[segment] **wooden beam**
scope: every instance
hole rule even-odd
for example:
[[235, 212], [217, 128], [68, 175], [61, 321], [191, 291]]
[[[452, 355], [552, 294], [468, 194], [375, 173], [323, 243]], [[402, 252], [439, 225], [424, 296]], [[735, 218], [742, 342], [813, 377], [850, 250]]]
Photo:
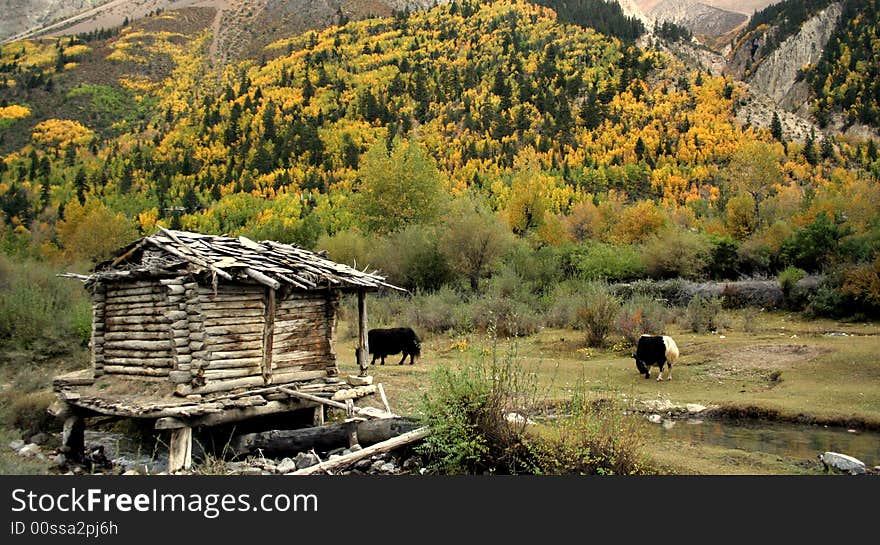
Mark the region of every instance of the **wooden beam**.
[[362, 289], [358, 291], [357, 301], [358, 303], [358, 350], [357, 350], [359, 373], [360, 376], [366, 376], [367, 370], [367, 362], [369, 353], [367, 327], [367, 318], [365, 297], [366, 291]]
[[372, 456], [378, 454], [390, 451], [400, 447], [423, 439], [428, 436], [430, 431], [428, 427], [422, 427], [393, 438], [370, 446], [343, 456], [292, 472], [291, 475], [309, 475], [350, 465], [358, 461]]
[[274, 290], [277, 290], [281, 288], [281, 283], [274, 279], [252, 268], [246, 267], [243, 270], [246, 275], [257, 282], [266, 286]]
[[382, 402], [385, 408], [388, 413], [393, 413], [385, 393], [382, 383], [377, 383], [377, 389], [379, 394]]
[[265, 385], [272, 384], [272, 367], [273, 347], [274, 321], [276, 309], [276, 288], [266, 287], [266, 301], [264, 317], [262, 345], [262, 359], [261, 372]]

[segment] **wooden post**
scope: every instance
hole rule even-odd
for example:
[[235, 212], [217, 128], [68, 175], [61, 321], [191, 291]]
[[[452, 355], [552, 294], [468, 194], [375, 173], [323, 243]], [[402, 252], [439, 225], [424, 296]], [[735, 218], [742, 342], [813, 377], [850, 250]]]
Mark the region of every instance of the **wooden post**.
[[265, 384], [272, 384], [272, 357], [273, 347], [274, 321], [276, 310], [276, 290], [270, 287], [266, 287], [266, 301], [264, 321], [262, 357], [262, 363], [261, 367], [262, 375]]
[[358, 291], [358, 324], [359, 328], [358, 347], [358, 364], [360, 376], [366, 376], [367, 366], [367, 360], [369, 355], [369, 351], [367, 329], [367, 318], [365, 300], [365, 290], [362, 289]]
[[192, 427], [183, 427], [171, 430], [171, 437], [169, 450], [168, 473], [172, 473], [182, 470], [189, 470], [192, 465]]
[[62, 436], [62, 443], [65, 448], [65, 455], [67, 459], [76, 462], [81, 462], [85, 453], [84, 435], [85, 427], [84, 420], [81, 415], [71, 412], [64, 422]]
[[323, 426], [325, 422], [325, 410], [323, 404], [319, 404], [314, 408], [313, 425], [316, 426]]
[[354, 418], [350, 419], [346, 422], [347, 426], [347, 433], [349, 448], [351, 448], [358, 444], [359, 447], [358, 431], [357, 431], [359, 419]]

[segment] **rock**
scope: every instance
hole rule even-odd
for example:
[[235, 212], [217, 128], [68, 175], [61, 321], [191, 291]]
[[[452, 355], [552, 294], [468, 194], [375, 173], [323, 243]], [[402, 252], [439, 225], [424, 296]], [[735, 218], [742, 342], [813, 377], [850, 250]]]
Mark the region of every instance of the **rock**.
[[660, 424], [661, 423], [663, 419], [662, 418], [659, 414], [652, 414], [647, 417], [649, 421], [656, 424]]
[[706, 410], [706, 407], [702, 405], [694, 403], [688, 403], [685, 407], [689, 413], [693, 413], [694, 414], [702, 412]]
[[392, 463], [384, 463], [384, 464], [380, 466], [379, 471], [383, 472], [384, 473], [392, 473], [396, 471], [397, 467]]
[[363, 450], [363, 448], [360, 444], [356, 444], [346, 450], [348, 450], [350, 452], [356, 452], [362, 450]]
[[18, 451], [23, 447], [25, 446], [25, 442], [21, 439], [17, 439], [12, 441], [8, 444], [9, 448], [13, 450]]
[[295, 458], [296, 469], [301, 469], [313, 466], [318, 464], [319, 460], [317, 456], [313, 454], [309, 453], [299, 453]]
[[380, 472], [382, 467], [386, 464], [383, 460], [377, 460], [372, 463], [372, 464], [369, 470], [369, 471], [374, 472]]
[[33, 457], [40, 453], [40, 446], [34, 443], [30, 443], [18, 450], [18, 455], [26, 457]]
[[42, 432], [38, 432], [40, 433], [35, 434], [30, 437], [30, 442], [39, 445], [44, 445], [51, 437], [47, 434]]
[[667, 399], [655, 399], [651, 400], [645, 400], [641, 403], [649, 410], [656, 412], [661, 412], [679, 408], [678, 406]]
[[662, 423], [663, 428], [668, 430], [669, 429], [673, 428], [676, 424], [675, 420], [665, 419]]
[[130, 476], [139, 475], [141, 474], [137, 471], [132, 469], [130, 469], [123, 472], [122, 475], [126, 476]]
[[65, 465], [67, 461], [66, 457], [63, 453], [59, 453], [53, 456], [52, 456], [51, 460], [53, 467], [61, 467]]
[[357, 462], [354, 466], [355, 469], [362, 470], [366, 470], [370, 468], [373, 462], [372, 460], [368, 459], [362, 459]]
[[844, 454], [832, 452], [826, 452], [817, 456], [828, 471], [829, 468], [837, 471], [849, 473], [853, 475], [862, 474], [866, 474], [866, 467], [863, 462], [853, 457]]
[[411, 457], [404, 461], [403, 465], [402, 466], [404, 470], [410, 470], [415, 468], [419, 466], [419, 461], [416, 457]]
[[373, 378], [371, 375], [363, 376], [363, 377], [355, 375], [347, 375], [346, 381], [349, 385], [356, 386], [365, 386], [373, 384]]
[[297, 463], [293, 460], [289, 458], [284, 458], [281, 462], [276, 465], [275, 471], [282, 474], [288, 473], [294, 471], [298, 468]]
[[514, 412], [509, 412], [511, 413], [506, 413], [504, 417], [507, 422], [520, 425], [525, 424], [534, 424], [535, 422], [528, 418], [518, 413]]

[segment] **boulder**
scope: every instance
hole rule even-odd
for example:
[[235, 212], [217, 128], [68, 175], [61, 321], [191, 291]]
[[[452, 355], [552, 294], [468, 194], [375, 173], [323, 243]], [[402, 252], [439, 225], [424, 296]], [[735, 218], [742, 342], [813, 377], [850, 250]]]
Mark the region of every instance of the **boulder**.
[[817, 456], [823, 464], [827, 472], [830, 469], [841, 472], [849, 473], [853, 475], [866, 474], [866, 467], [863, 462], [853, 457], [844, 454], [832, 452], [826, 452]]
[[647, 417], [650, 422], [655, 424], [659, 424], [663, 421], [662, 417], [658, 414], [652, 414]]
[[302, 469], [316, 465], [320, 462], [316, 455], [309, 453], [299, 453], [295, 458], [296, 469]]
[[25, 446], [25, 442], [21, 439], [17, 439], [12, 441], [8, 444], [9, 448], [13, 450], [18, 451], [23, 447]]
[[696, 414], [705, 411], [706, 407], [702, 405], [694, 403], [688, 403], [685, 407], [689, 413]]
[[40, 433], [35, 434], [30, 437], [30, 442], [39, 445], [44, 445], [50, 439], [49, 435], [43, 432], [38, 432]]
[[297, 470], [297, 463], [293, 460], [289, 458], [284, 458], [281, 462], [277, 464], [276, 469], [277, 472], [283, 474], [291, 472]]
[[18, 450], [18, 454], [25, 457], [35, 457], [40, 451], [40, 446], [34, 443], [30, 443]]

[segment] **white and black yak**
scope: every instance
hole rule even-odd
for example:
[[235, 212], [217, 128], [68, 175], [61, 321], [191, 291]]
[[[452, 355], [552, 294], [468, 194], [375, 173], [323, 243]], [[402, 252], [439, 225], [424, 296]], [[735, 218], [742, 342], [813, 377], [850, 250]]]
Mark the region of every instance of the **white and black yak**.
[[650, 366], [658, 366], [660, 371], [657, 380], [662, 382], [663, 376], [664, 366], [668, 366], [667, 380], [671, 380], [672, 376], [671, 372], [673, 363], [679, 358], [679, 350], [674, 340], [668, 336], [642, 335], [639, 339], [636, 351], [632, 356], [635, 360], [638, 371], [645, 376], [646, 379], [650, 378]]

